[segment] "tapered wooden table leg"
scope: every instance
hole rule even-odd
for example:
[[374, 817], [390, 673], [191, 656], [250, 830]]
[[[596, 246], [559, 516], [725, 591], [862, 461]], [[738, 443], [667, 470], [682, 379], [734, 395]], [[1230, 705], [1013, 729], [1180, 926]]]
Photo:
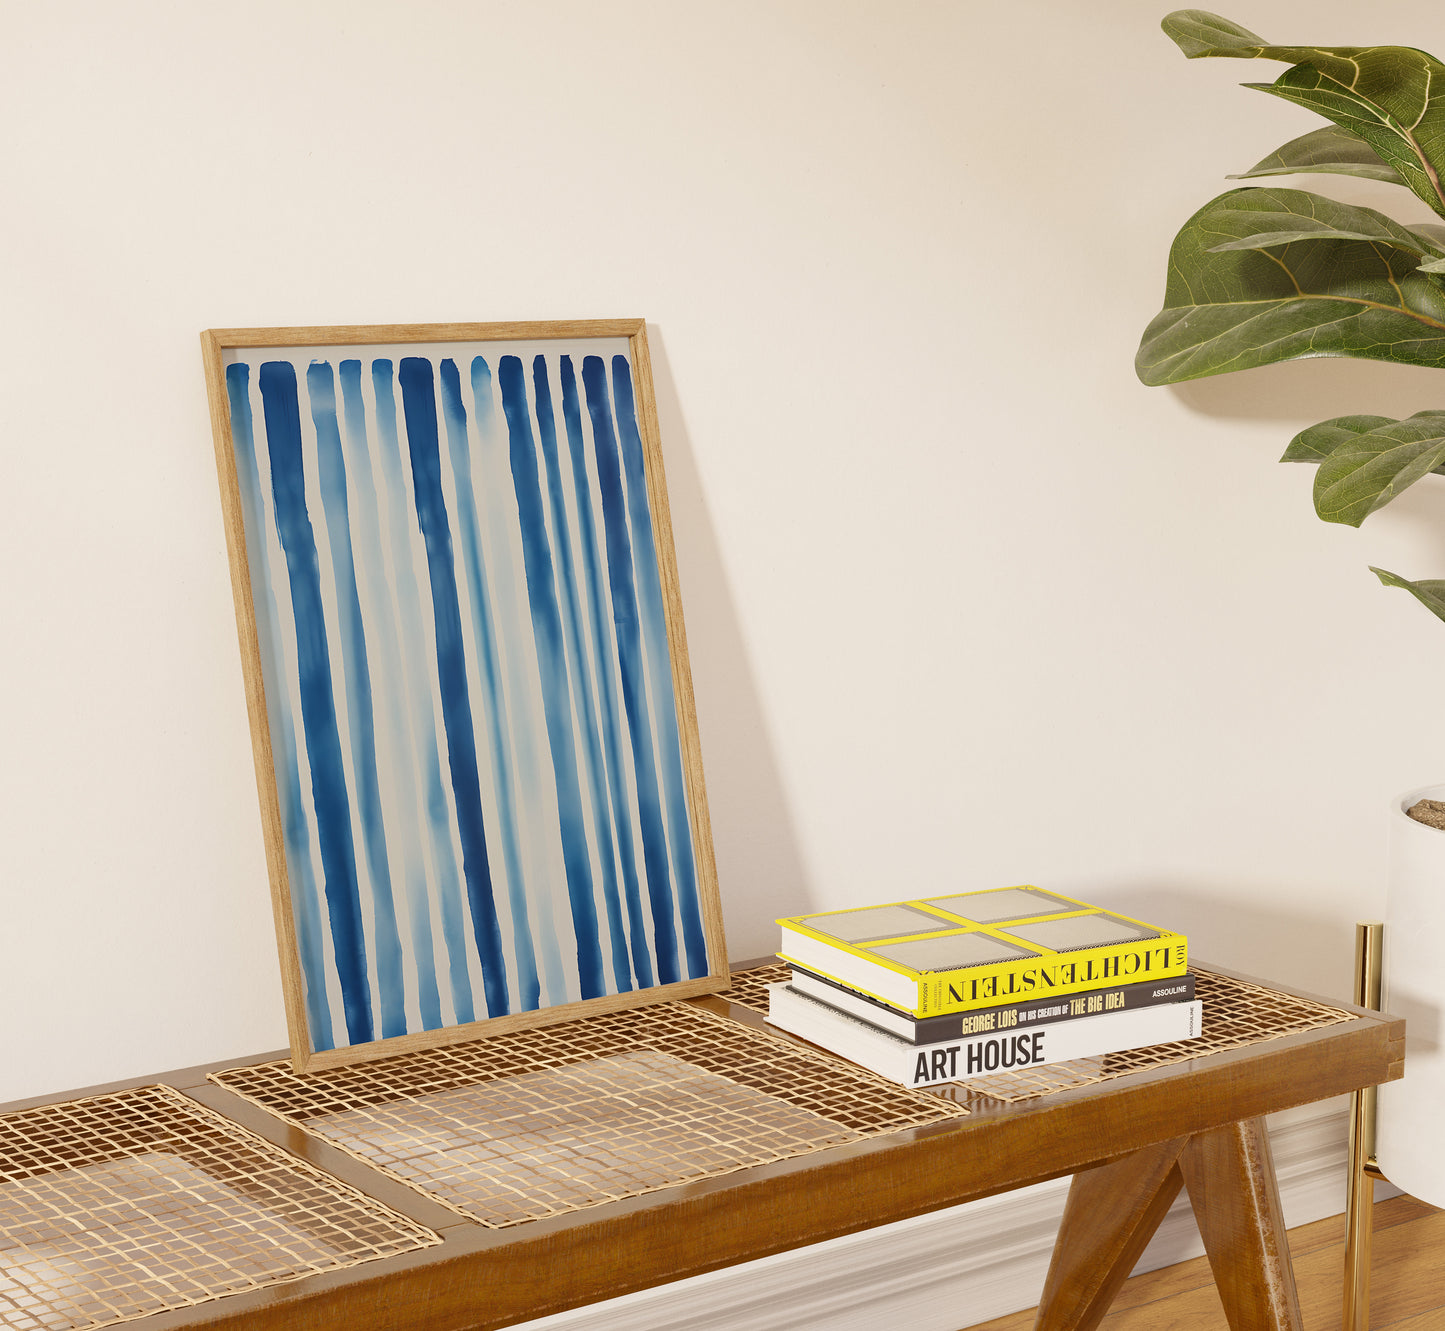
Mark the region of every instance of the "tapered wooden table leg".
[[1086, 1331], [1098, 1325], [1179, 1191], [1182, 1181], [1176, 1163], [1189, 1138], [1180, 1137], [1133, 1153], [1111, 1163], [1078, 1173], [1073, 1178], [1035, 1325], [1036, 1331]]
[[1263, 1119], [1250, 1119], [1193, 1136], [1178, 1159], [1231, 1331], [1302, 1331], [1302, 1324], [1273, 1164]]

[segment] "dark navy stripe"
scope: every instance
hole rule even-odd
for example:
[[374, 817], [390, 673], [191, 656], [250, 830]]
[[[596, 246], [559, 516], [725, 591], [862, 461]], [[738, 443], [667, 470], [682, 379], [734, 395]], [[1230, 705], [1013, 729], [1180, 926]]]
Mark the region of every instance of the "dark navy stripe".
[[338, 603], [340, 644], [347, 699], [347, 712], [361, 831], [372, 888], [378, 994], [383, 1038], [406, 1033], [405, 996], [400, 943], [388, 860], [384, 819], [377, 774], [371, 679], [352, 548], [346, 471], [337, 416], [333, 370], [328, 362], [314, 362], [308, 367], [306, 380], [312, 419], [317, 432], [318, 476]]
[[562, 849], [576, 940], [580, 991], [583, 999], [605, 994], [601, 951], [571, 721], [571, 705], [553, 571], [539, 482], [536, 448], [531, 429], [522, 363], [517, 356], [502, 356], [497, 368], [509, 438], [511, 467], [518, 506], [529, 602], [538, 658], [546, 725], [555, 775]]
[[594, 832], [598, 842], [604, 899], [608, 920], [614, 980], [618, 993], [634, 988], [617, 878], [616, 864], [595, 705], [581, 640], [581, 612], [559, 456], [546, 357], [538, 354], [533, 361], [533, 378], [540, 445], [546, 470], [549, 507], [555, 537], [562, 585], [567, 663], [575, 685], [575, 694], [587, 762]]
[[401, 620], [401, 646], [409, 681], [406, 691], [412, 718], [413, 737], [424, 772], [426, 814], [437, 877], [442, 933], [448, 960], [448, 978], [456, 1022], [465, 1023], [475, 1019], [463, 894], [452, 836], [452, 821], [441, 774], [439, 744], [431, 698], [430, 669], [426, 662], [422, 616], [423, 598], [412, 563], [410, 522], [406, 502], [407, 488], [398, 435], [392, 360], [379, 358], [372, 362], [371, 373], [377, 413], [379, 455], [386, 489], [389, 546], [398, 583], [396, 603]]
[[432, 594], [441, 703], [463, 858], [463, 870], [482, 969], [488, 1014], [493, 1017], [510, 1011], [503, 949], [489, 866], [451, 540], [442, 486], [436, 404], [431, 361], [421, 357], [404, 357], [399, 372], [418, 519], [425, 545]]
[[612, 675], [609, 635], [603, 620], [606, 604], [600, 570], [602, 559], [598, 543], [575, 372], [570, 355], [559, 358], [563, 417], [567, 436], [587, 591], [586, 601], [593, 649], [592, 658], [602, 717], [602, 744], [627, 908], [633, 966], [641, 988], [654, 984], [652, 954], [647, 937], [635, 855], [628, 795], [623, 775], [620, 742], [622, 723]]
[[659, 979], [666, 984], [680, 978], [666, 840], [651, 742], [628, 524], [604, 364], [600, 356], [586, 356], [583, 362], [583, 383], [593, 430], [622, 688], [631, 741], [649, 898], [651, 902]]
[[511, 771], [503, 725], [504, 692], [500, 686], [495, 634], [481, 555], [481, 540], [473, 490], [465, 408], [461, 396], [459, 371], [451, 358], [440, 361], [439, 374], [449, 453], [457, 495], [457, 515], [468, 587], [480, 637], [482, 676], [488, 696], [485, 708], [494, 775], [518, 974], [518, 1010], [534, 1010], [540, 1006], [540, 986], [517, 836]]
[[643, 636], [650, 670], [657, 690], [654, 709], [673, 868], [676, 878], [684, 943], [690, 977], [704, 976], [710, 972], [696, 880], [691, 825], [689, 816], [664, 605], [647, 485], [643, 450], [637, 423], [629, 365], [625, 356], [617, 355], [612, 360], [613, 389], [629, 503], [637, 586], [641, 601]]
[[316, 545], [306, 505], [297, 385], [294, 367], [288, 362], [263, 362], [258, 374], [270, 461], [277, 527], [286, 560], [296, 630], [302, 716], [311, 774], [326, 897], [349, 1044], [367, 1043], [374, 1038], [348, 796], [330, 676], [330, 655], [323, 613]]
[[[301, 964], [309, 1041], [313, 1052], [334, 1049], [335, 1043], [325, 979], [326, 973], [321, 920], [316, 900], [309, 831], [303, 803], [294, 725], [272, 634], [279, 631], [279, 616], [271, 583], [265, 536], [266, 527], [249, 396], [249, 366], [241, 362], [226, 366], [232, 436], [245, 517], [244, 521], [259, 641], [270, 673], [264, 682], [272, 704], [268, 707], [292, 901]], [[259, 613], [263, 597], [267, 614]]]
[[377, 700], [394, 745], [388, 756], [387, 772], [401, 792], [400, 817], [394, 826], [399, 836], [406, 917], [410, 927], [409, 950], [417, 976], [418, 1010], [424, 1029], [437, 1029], [443, 1024], [430, 918], [428, 885], [420, 847], [420, 830], [410, 813], [415, 807], [416, 789], [409, 748], [403, 741], [409, 732], [399, 694], [403, 673], [396, 623], [390, 601], [391, 586], [382, 552], [379, 504], [371, 462], [366, 409], [362, 391], [362, 368], [359, 359], [345, 359], [337, 365], [347, 440], [345, 451], [350, 460], [347, 478], [355, 497], [356, 528], [354, 535], [363, 576], [368, 585], [367, 613], [374, 628], [370, 646], [378, 653], [382, 686]]

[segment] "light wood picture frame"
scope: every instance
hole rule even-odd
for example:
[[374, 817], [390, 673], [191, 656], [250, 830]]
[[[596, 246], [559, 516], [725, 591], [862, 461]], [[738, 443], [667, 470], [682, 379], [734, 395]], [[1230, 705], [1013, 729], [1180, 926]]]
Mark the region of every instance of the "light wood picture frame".
[[633, 320], [207, 330], [202, 340], [293, 1063], [304, 1072], [728, 987], [726, 953], [645, 330]]

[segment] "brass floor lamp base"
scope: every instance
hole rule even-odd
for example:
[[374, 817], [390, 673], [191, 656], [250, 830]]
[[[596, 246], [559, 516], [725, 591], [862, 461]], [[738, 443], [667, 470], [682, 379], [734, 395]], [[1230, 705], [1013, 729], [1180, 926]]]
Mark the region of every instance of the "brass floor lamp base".
[[[1375, 1179], [1384, 1178], [1375, 1159], [1377, 1087], [1370, 1086], [1352, 1093], [1348, 1161], [1344, 1296], [1342, 1331], [1369, 1331], [1370, 1264], [1373, 1223], [1372, 1209]], [[1356, 923], [1355, 1004], [1375, 1011], [1381, 1009], [1383, 922], [1370, 921]]]

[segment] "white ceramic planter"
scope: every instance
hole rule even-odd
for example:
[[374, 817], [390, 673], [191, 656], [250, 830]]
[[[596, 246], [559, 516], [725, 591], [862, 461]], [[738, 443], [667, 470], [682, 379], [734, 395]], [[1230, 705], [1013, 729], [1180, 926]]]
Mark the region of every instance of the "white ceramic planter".
[[1445, 784], [1408, 792], [1395, 801], [1390, 810], [1386, 927], [1384, 935], [1385, 1009], [1407, 1020], [1405, 1078], [1379, 1087], [1377, 1159], [1387, 1179], [1410, 1194], [1436, 1206], [1445, 1206], [1445, 1018], [1445, 832], [1407, 818], [1405, 811], [1421, 798], [1445, 800]]

